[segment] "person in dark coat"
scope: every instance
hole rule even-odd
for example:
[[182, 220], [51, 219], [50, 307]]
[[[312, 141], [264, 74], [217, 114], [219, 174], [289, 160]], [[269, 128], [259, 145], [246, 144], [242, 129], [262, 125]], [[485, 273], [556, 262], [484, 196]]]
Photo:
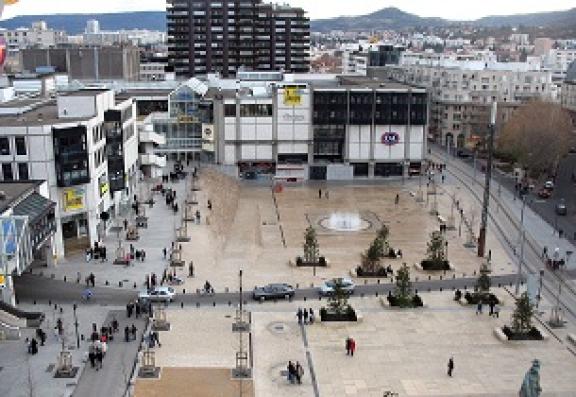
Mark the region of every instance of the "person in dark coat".
[[449, 377], [452, 377], [452, 375], [454, 368], [454, 362], [453, 357], [450, 357], [450, 358], [448, 362], [447, 369], [448, 367], [447, 373]]
[[130, 328], [127, 326], [125, 326], [124, 331], [125, 341], [128, 342], [130, 341]]
[[303, 314], [303, 312], [301, 308], [298, 308], [297, 313], [296, 315], [298, 319], [298, 323], [301, 324], [302, 324]]

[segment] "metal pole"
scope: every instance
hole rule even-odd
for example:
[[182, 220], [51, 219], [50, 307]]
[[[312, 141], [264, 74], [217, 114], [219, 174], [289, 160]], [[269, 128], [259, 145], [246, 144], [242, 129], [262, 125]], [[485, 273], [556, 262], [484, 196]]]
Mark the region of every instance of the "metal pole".
[[77, 305], [75, 302], [73, 305], [73, 311], [75, 323], [74, 322], [75, 328], [75, 332], [77, 345], [77, 349], [81, 348], [80, 347], [80, 341], [78, 329], [79, 324], [78, 323], [77, 315], [76, 311], [77, 309]]
[[477, 168], [476, 163], [477, 155], [476, 148], [473, 153], [473, 179], [475, 183], [476, 181], [476, 175], [477, 171], [476, 166]]
[[523, 195], [522, 198], [522, 202], [520, 222], [519, 229], [518, 244], [521, 244], [522, 234], [523, 236], [524, 230], [524, 213], [526, 202], [526, 195]]
[[486, 240], [486, 232], [488, 220], [488, 211], [490, 195], [490, 186], [492, 170], [493, 150], [497, 108], [497, 102], [492, 103], [491, 119], [489, 127], [488, 146], [488, 156], [486, 168], [483, 204], [480, 229], [478, 241], [478, 247], [477, 256], [482, 257], [484, 256]]
[[515, 293], [517, 295], [519, 294], [519, 290], [520, 286], [521, 278], [522, 267], [524, 258], [524, 250], [525, 234], [523, 229], [522, 231], [521, 241], [520, 248], [520, 256], [518, 262], [518, 268], [516, 280]]
[[543, 269], [538, 273], [540, 274], [539, 283], [539, 288], [537, 297], [537, 301], [536, 308], [538, 309], [539, 304], [541, 299], [541, 294], [543, 283], [543, 279], [544, 271]]

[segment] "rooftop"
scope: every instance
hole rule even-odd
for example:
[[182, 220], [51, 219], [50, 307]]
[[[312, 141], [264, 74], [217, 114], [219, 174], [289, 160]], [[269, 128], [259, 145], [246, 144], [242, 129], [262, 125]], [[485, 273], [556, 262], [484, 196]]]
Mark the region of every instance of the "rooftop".
[[81, 118], [69, 118], [63, 119], [58, 117], [58, 110], [55, 101], [51, 101], [34, 109], [18, 115], [11, 114], [5, 115], [0, 115], [0, 127], [15, 127], [34, 126], [49, 125], [63, 123], [73, 123], [87, 120], [87, 117]]
[[0, 182], [0, 192], [4, 192], [4, 196], [0, 196], [0, 212], [4, 212], [11, 207], [16, 204], [26, 195], [37, 187], [43, 183], [43, 181], [17, 181], [13, 182]]
[[96, 96], [108, 91], [109, 91], [109, 89], [105, 89], [100, 88], [96, 89], [83, 89], [76, 91], [70, 92], [62, 96], [77, 96], [81, 97], [86, 96]]

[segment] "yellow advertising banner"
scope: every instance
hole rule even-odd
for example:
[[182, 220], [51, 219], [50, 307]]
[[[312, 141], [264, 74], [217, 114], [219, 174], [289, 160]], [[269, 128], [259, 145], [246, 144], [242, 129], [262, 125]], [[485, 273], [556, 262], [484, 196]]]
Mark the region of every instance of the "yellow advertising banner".
[[0, 275], [0, 288], [1, 288], [5, 287], [6, 283], [6, 280], [5, 275], [1, 274]]
[[80, 210], [84, 209], [84, 191], [81, 189], [73, 188], [69, 188], [64, 190], [63, 197], [63, 206], [65, 211], [73, 211]]
[[297, 106], [301, 104], [301, 98], [300, 89], [297, 87], [286, 86], [285, 88], [284, 86], [284, 105], [291, 106]]

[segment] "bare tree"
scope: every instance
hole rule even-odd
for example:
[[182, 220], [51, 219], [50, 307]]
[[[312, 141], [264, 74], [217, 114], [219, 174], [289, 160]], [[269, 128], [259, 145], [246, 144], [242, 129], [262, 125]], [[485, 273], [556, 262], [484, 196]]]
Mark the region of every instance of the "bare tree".
[[575, 136], [571, 119], [569, 113], [558, 104], [540, 101], [533, 101], [515, 111], [510, 119], [504, 126], [498, 139], [497, 144], [499, 151], [510, 156], [521, 166], [536, 176], [543, 172], [551, 171], [555, 168], [560, 158], [567, 154], [574, 141]]

